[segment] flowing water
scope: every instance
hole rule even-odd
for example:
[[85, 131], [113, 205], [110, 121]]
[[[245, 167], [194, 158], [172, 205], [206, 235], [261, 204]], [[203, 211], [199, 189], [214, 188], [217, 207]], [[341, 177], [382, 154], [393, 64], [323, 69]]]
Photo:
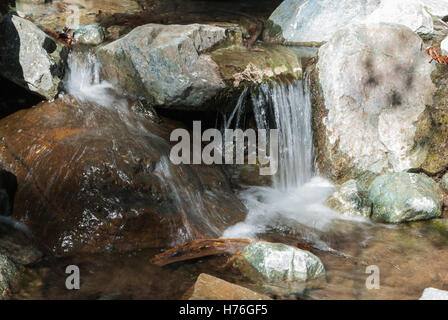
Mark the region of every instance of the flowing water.
[[[309, 80], [306, 76], [303, 81], [264, 84], [254, 91], [248, 89], [243, 92], [236, 107], [224, 123], [227, 128], [232, 124], [242, 125], [249, 105], [253, 107], [257, 127], [264, 129], [274, 128], [280, 130], [280, 142], [279, 173], [274, 177], [272, 186], [244, 188], [238, 195], [249, 211], [246, 220], [229, 228], [224, 232], [223, 237], [262, 238], [292, 244], [306, 242], [325, 265], [327, 273], [323, 283], [311, 284], [299, 292], [289, 292], [279, 288], [274, 290], [261, 284], [250, 283], [235, 271], [224, 267], [228, 257], [210, 257], [160, 268], [150, 264], [149, 260], [158, 250], [145, 250], [128, 253], [83, 254], [59, 259], [47, 259], [29, 269], [18, 286], [14, 290], [12, 298], [103, 299], [164, 299], [181, 298], [200, 273], [205, 272], [277, 298], [302, 299], [417, 299], [427, 286], [448, 290], [448, 253], [446, 249], [448, 234], [448, 224], [446, 219], [395, 226], [376, 224], [363, 219], [345, 218], [325, 206], [324, 201], [335, 189], [333, 185], [317, 175], [314, 168]], [[93, 55], [84, 53], [74, 54], [70, 58], [70, 71], [67, 81], [66, 90], [78, 99], [107, 109], [112, 107], [121, 114], [124, 130], [145, 130], [137, 123], [130, 121], [127, 116], [128, 102], [114, 91], [112, 86], [100, 79], [98, 66]], [[183, 210], [202, 211], [201, 200], [194, 194], [186, 194], [182, 188], [182, 181], [173, 181], [170, 191], [178, 196], [177, 206]], [[65, 290], [65, 267], [70, 264], [76, 264], [82, 269], [82, 289], [77, 291]], [[366, 268], [369, 264], [379, 266], [381, 273], [381, 286], [379, 290], [366, 289]], [[177, 171], [166, 162], [160, 161], [156, 170], [164, 180], [174, 176]]]

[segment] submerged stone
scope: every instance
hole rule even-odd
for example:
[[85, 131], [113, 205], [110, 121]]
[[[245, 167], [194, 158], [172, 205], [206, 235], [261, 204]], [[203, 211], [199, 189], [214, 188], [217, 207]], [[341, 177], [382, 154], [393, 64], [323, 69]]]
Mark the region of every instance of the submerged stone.
[[[325, 275], [325, 270], [324, 266], [318, 257], [307, 251], [283, 244], [279, 243], [272, 243], [259, 241], [252, 243], [244, 249], [241, 255], [240, 269], [247, 277], [255, 279], [259, 276], [270, 283], [283, 282], [305, 281], [315, 279]], [[251, 269], [255, 270], [255, 274], [249, 271]]]
[[391, 173], [379, 176], [373, 181], [368, 190], [369, 196], [373, 204], [373, 209], [372, 218], [377, 221], [392, 223], [396, 223], [412, 221], [425, 220], [440, 217], [442, 213], [442, 201], [438, 184], [427, 176], [420, 174], [402, 172], [400, 173]]
[[369, 198], [366, 190], [362, 188], [360, 184], [355, 180], [350, 180], [345, 183], [339, 187], [338, 191], [337, 191], [326, 200], [326, 205], [335, 210], [347, 216], [360, 216], [370, 218], [372, 210], [372, 204]]

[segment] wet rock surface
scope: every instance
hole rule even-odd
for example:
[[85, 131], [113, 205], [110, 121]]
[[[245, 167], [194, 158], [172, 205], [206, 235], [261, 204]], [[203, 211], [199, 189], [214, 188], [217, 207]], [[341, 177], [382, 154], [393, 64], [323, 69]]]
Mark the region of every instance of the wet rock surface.
[[372, 183], [368, 189], [369, 197], [373, 204], [373, 208], [372, 219], [383, 222], [397, 223], [399, 222], [425, 220], [440, 217], [441, 215], [442, 201], [438, 184], [426, 176], [420, 174], [406, 173], [392, 173], [377, 177]]
[[172, 165], [169, 159], [170, 145], [168, 141], [170, 132], [177, 126], [165, 120], [163, 125], [154, 123], [141, 116], [134, 115], [127, 110], [119, 110], [79, 103], [68, 96], [51, 103], [43, 103], [31, 109], [21, 111], [1, 120], [0, 163], [17, 176], [19, 188], [16, 196], [14, 217], [25, 223], [46, 246], [60, 254], [65, 254], [76, 251], [101, 251], [111, 249], [127, 250], [148, 247], [164, 247], [195, 238], [218, 237], [224, 229], [244, 217], [245, 211], [244, 207], [232, 192], [223, 173], [215, 167], [205, 166]]
[[46, 34], [31, 22], [14, 15], [6, 15], [0, 25], [0, 61], [1, 73], [4, 77], [29, 90], [40, 95], [45, 98], [52, 99], [58, 94], [65, 70], [65, 66], [68, 52], [67, 48]]
[[79, 25], [73, 29], [74, 31], [74, 35], [73, 39], [77, 42], [76, 43], [88, 45], [98, 45], [105, 41], [105, 33], [104, 29], [100, 26], [94, 25]]

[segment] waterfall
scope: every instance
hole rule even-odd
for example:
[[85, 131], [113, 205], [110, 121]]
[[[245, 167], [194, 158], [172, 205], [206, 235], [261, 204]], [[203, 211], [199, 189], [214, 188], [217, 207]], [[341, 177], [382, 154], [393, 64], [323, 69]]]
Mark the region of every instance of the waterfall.
[[269, 129], [273, 127], [269, 122], [273, 122], [275, 128], [279, 129], [279, 172], [274, 179], [274, 185], [276, 188], [286, 190], [300, 186], [311, 180], [313, 173], [313, 145], [311, 119], [311, 102], [309, 88], [309, 78], [304, 81], [299, 80], [291, 83], [282, 84], [278, 83], [270, 83], [262, 84], [258, 90], [258, 94], [253, 94], [251, 97], [254, 108], [255, 120], [259, 129]]
[[[274, 228], [278, 230], [288, 225], [290, 221], [322, 231], [333, 219], [342, 217], [325, 206], [324, 202], [334, 190], [333, 185], [328, 181], [315, 175], [314, 168], [313, 140], [310, 83], [309, 77], [305, 76], [303, 80], [297, 80], [290, 83], [268, 83], [262, 84], [249, 93], [243, 92], [244, 97], [250, 94], [250, 99], [253, 109], [255, 121], [258, 129], [279, 129], [279, 169], [273, 180], [272, 186], [260, 187], [250, 187], [240, 192], [239, 196], [248, 209], [248, 215], [245, 221], [228, 228], [223, 234], [222, 238], [253, 238]], [[241, 98], [232, 114], [238, 114], [244, 105], [241, 101], [246, 99]], [[307, 239], [317, 244], [328, 249], [322, 241]]]

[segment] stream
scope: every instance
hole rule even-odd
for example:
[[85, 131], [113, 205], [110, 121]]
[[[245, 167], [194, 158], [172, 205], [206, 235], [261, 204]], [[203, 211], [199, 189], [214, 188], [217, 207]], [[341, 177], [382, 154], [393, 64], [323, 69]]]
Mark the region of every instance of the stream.
[[[446, 219], [397, 225], [385, 225], [358, 218], [347, 218], [326, 207], [323, 202], [336, 189], [330, 182], [320, 177], [314, 168], [314, 161], [311, 122], [311, 106], [308, 79], [305, 75], [303, 82], [262, 84], [257, 92], [243, 92], [244, 96], [232, 114], [238, 118], [238, 109], [243, 107], [242, 100], [250, 101], [257, 114], [256, 123], [258, 128], [278, 128], [280, 132], [280, 146], [279, 171], [273, 180], [272, 186], [239, 186], [238, 196], [247, 208], [248, 214], [245, 220], [230, 227], [222, 234], [222, 238], [236, 238], [263, 239], [293, 244], [306, 242], [310, 246], [310, 250], [322, 260], [327, 272], [324, 281], [308, 283], [299, 289], [275, 287], [252, 283], [226, 265], [228, 256], [207, 257], [160, 268], [148, 262], [161, 249], [148, 249], [124, 253], [78, 254], [67, 257], [49, 257], [28, 269], [10, 298], [18, 299], [180, 299], [193, 284], [200, 273], [207, 273], [279, 299], [417, 299], [426, 287], [448, 288], [448, 275], [445, 268], [448, 263], [448, 253], [445, 249], [448, 241], [448, 224]], [[69, 59], [70, 71], [66, 80], [66, 92], [80, 102], [118, 113], [130, 132], [144, 128], [126, 118], [128, 100], [119, 96], [111, 84], [100, 80], [99, 73], [100, 67], [91, 53], [74, 51]], [[73, 291], [65, 290], [65, 267], [72, 264], [79, 266], [81, 270], [81, 289]], [[369, 290], [366, 286], [366, 268], [373, 265], [380, 269], [381, 285], [380, 290]], [[177, 206], [185, 211], [205, 210], [194, 194], [191, 198], [179, 197]], [[172, 192], [179, 193], [181, 186], [173, 184]], [[166, 173], [168, 166], [159, 169]]]

